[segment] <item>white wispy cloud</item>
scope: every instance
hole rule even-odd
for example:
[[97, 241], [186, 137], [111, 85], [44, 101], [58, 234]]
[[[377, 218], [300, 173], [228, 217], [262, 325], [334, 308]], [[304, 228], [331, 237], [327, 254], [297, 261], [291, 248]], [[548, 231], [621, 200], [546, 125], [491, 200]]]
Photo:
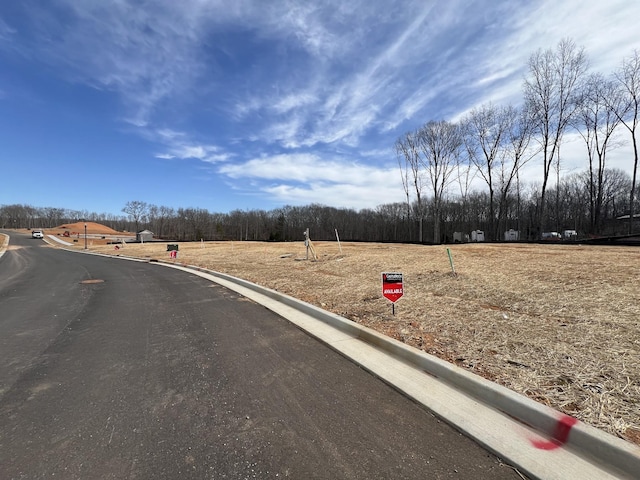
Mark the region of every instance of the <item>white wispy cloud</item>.
[[172, 147], [166, 152], [156, 154], [154, 157], [164, 159], [194, 159], [209, 163], [216, 163], [223, 162], [229, 159], [231, 155], [227, 153], [217, 153], [218, 149], [215, 147], [204, 145], [182, 145], [180, 146]]
[[255, 158], [242, 163], [220, 165], [218, 172], [234, 179], [249, 179], [254, 194], [257, 189], [272, 198], [276, 198], [279, 202], [300, 204], [313, 202], [338, 207], [366, 208], [378, 204], [402, 201], [402, 189], [398, 171], [393, 168], [378, 168], [359, 163], [340, 160], [327, 160], [318, 155], [309, 153], [285, 154]]
[[16, 29], [11, 27], [1, 18], [0, 19], [0, 42], [6, 42], [10, 41], [10, 37], [14, 34], [16, 33]]
[[340, 181], [346, 178], [361, 182], [367, 174], [373, 173], [372, 169], [352, 163], [345, 163], [338, 161], [326, 160], [318, 155], [310, 153], [298, 153], [296, 154], [282, 154], [251, 159], [245, 162], [225, 165], [221, 166], [219, 171], [233, 178], [248, 177], [265, 179], [292, 180], [300, 182], [314, 180]]
[[292, 110], [315, 103], [317, 99], [313, 94], [305, 92], [295, 94], [290, 94], [276, 100], [276, 102], [270, 107], [277, 113], [286, 113]]
[[186, 138], [186, 133], [184, 132], [176, 131], [169, 128], [162, 128], [155, 130], [155, 134], [164, 142], [170, 142], [179, 141]]
[[[640, 4], [626, 0], [599, 2], [540, 0], [535, 2], [406, 0], [397, 2], [377, 0], [274, 1], [240, 0], [150, 0], [142, 4], [134, 0], [96, 1], [59, 0], [45, 9], [37, 0], [24, 0], [20, 4], [30, 22], [21, 30], [0, 17], [0, 50], [16, 52], [68, 81], [116, 94], [121, 102], [120, 118], [152, 144], [158, 159], [192, 159], [218, 167], [210, 169], [237, 186], [249, 178], [265, 196], [284, 201], [304, 198], [322, 203], [339, 200], [359, 205], [382, 203], [402, 192], [392, 153], [393, 142], [401, 134], [430, 120], [456, 120], [481, 103], [518, 103], [522, 98], [522, 85], [528, 57], [537, 49], [553, 48], [563, 38], [570, 37], [585, 47], [594, 68], [607, 74], [640, 43], [637, 28]], [[562, 155], [584, 158], [573, 142]], [[376, 192], [383, 192], [385, 198], [378, 202]]]
[[375, 193], [370, 186], [359, 186], [346, 183], [336, 184], [326, 184], [319, 182], [312, 182], [304, 185], [292, 185], [282, 184], [270, 186], [265, 186], [262, 190], [265, 194], [283, 204], [305, 205], [315, 203], [340, 208], [349, 208], [358, 209], [373, 208], [378, 205], [399, 202], [403, 201], [402, 195], [397, 186], [390, 183], [375, 185]]
[[157, 104], [172, 95], [183, 94], [188, 91], [199, 70], [200, 61], [192, 47], [197, 36], [197, 25], [188, 21], [187, 10], [174, 7], [174, 2], [154, 2], [146, 9], [133, 2], [78, 2], [71, 0], [61, 0], [52, 10], [39, 9], [33, 4], [29, 11], [32, 19], [29, 39], [31, 51], [36, 51], [43, 62], [57, 67], [59, 72], [72, 81], [118, 92], [132, 111], [123, 117], [132, 125], [146, 125], [150, 116]]
[[155, 154], [155, 158], [166, 159], [194, 159], [213, 164], [227, 161], [233, 156], [231, 153], [224, 151], [220, 146], [195, 142], [184, 132], [177, 131], [170, 129], [165, 128], [156, 130], [147, 131], [145, 135], [148, 139], [164, 144], [167, 150]]
[[[269, 2], [202, 0], [154, 0], [143, 9], [136, 1], [100, 2], [59, 1], [72, 16], [66, 25], [61, 22], [60, 12], [31, 8], [36, 47], [45, 61], [68, 67], [68, 74], [77, 80], [120, 92], [134, 111], [123, 117], [135, 125], [146, 125], [157, 105], [183, 97], [201, 95], [203, 72], [214, 85], [203, 89], [215, 95], [216, 71], [223, 78], [226, 70], [210, 54], [203, 56], [203, 47], [226, 49], [222, 44], [210, 44], [208, 37], [241, 26], [285, 53], [273, 56], [279, 61], [289, 61], [291, 49], [304, 51], [310, 58], [305, 64], [309, 72], [298, 72], [292, 64], [292, 78], [277, 78], [281, 93], [268, 92], [268, 84], [250, 83], [244, 91], [234, 92], [236, 113], [240, 116], [267, 108], [275, 114], [299, 113], [311, 134], [304, 143], [300, 138], [282, 138], [284, 143], [305, 145], [357, 139], [363, 130], [375, 128], [389, 131], [426, 111], [448, 88], [471, 98], [512, 98], [521, 88], [521, 74], [530, 52], [555, 45], [560, 38], [571, 36], [599, 59], [598, 65], [615, 66], [621, 54], [610, 49], [638, 43], [634, 23], [621, 21], [638, 11], [628, 1], [616, 0], [605, 2], [546, 1], [527, 4], [504, 2], [476, 5], [465, 2], [400, 2], [391, 6], [384, 2]], [[0, 20], [0, 37], [16, 30]], [[283, 65], [273, 69], [282, 73]]]

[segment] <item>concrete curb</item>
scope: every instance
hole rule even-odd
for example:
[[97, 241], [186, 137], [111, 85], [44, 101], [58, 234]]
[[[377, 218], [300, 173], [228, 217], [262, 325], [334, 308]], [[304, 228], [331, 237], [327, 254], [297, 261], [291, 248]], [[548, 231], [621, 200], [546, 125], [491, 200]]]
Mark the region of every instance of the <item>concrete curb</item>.
[[[549, 439], [540, 449], [547, 451], [561, 448], [570, 450], [586, 462], [611, 473], [614, 478], [638, 478], [640, 470], [640, 448], [632, 444], [559, 412], [515, 392], [410, 346], [346, 319], [294, 298], [244, 280], [196, 266], [160, 261], [156, 263], [199, 271], [258, 293], [308, 315], [395, 357], [446, 383], [483, 404], [503, 413]], [[540, 478], [537, 473], [521, 466], [531, 477]], [[493, 452], [512, 461], [507, 451]], [[569, 472], [562, 472], [559, 478], [573, 478]], [[472, 435], [478, 441], [487, 446], [485, 441]], [[464, 426], [455, 425], [466, 433]]]
[[[59, 244], [66, 246], [73, 246], [74, 244], [63, 240], [58, 238], [54, 235], [49, 234], [45, 236], [45, 240], [50, 245], [50, 241], [51, 239], [52, 240]], [[50, 239], [50, 240], [47, 240], [46, 236]]]
[[[531, 477], [541, 479], [635, 479], [640, 471], [640, 447], [620, 439], [447, 362], [339, 316], [289, 296], [235, 277], [196, 266], [161, 260], [144, 260], [123, 255], [112, 255], [81, 251], [95, 255], [157, 264], [198, 274], [261, 304], [287, 319], [423, 405], [490, 450]], [[403, 376], [397, 364], [386, 374], [371, 366], [371, 362], [388, 363], [393, 360], [410, 367], [415, 372], [404, 375], [409, 379], [409, 384], [395, 377]], [[353, 338], [358, 344], [372, 347], [368, 352], [358, 358], [357, 348], [348, 343]], [[488, 431], [492, 428], [506, 430], [506, 441], [497, 439], [501, 435]], [[319, 321], [328, 327], [322, 334], [314, 325]], [[529, 439], [520, 446], [512, 439], [517, 436]], [[296, 313], [308, 316], [311, 320], [294, 319]], [[387, 357], [379, 357], [371, 349], [383, 353]], [[341, 333], [326, 333], [330, 329]], [[475, 417], [486, 417], [483, 422]], [[427, 385], [420, 388], [416, 383]], [[439, 395], [441, 399], [431, 399]]]

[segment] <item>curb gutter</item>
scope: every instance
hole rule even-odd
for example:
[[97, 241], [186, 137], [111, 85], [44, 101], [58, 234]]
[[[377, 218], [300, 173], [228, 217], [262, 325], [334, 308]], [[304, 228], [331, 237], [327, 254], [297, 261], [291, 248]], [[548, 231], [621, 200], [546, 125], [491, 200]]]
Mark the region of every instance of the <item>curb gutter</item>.
[[289, 296], [235, 277], [195, 266], [161, 260], [142, 260], [137, 258], [83, 252], [107, 257], [155, 263], [201, 276], [236, 292], [277, 313], [414, 400], [532, 478], [543, 480], [634, 479], [640, 478], [640, 447], [600, 430], [436, 357], [339, 316]]
[[[196, 271], [224, 286], [263, 304], [265, 298], [276, 302], [309, 316], [381, 351], [416, 369], [427, 379], [443, 382], [480, 404], [519, 424], [510, 428], [519, 432], [524, 439], [520, 448], [515, 448], [518, 442], [511, 433], [507, 449], [496, 450], [491, 438], [493, 432], [483, 432], [479, 434], [467, 424], [470, 418], [450, 419], [449, 415], [442, 417], [502, 458], [506, 459], [533, 478], [547, 479], [554, 478], [565, 480], [570, 479], [638, 478], [640, 470], [640, 448], [630, 443], [570, 417], [515, 392], [429, 354], [346, 319], [294, 298], [238, 278], [194, 266], [158, 261], [157, 263], [189, 271]], [[397, 385], [393, 376], [386, 378], [364, 364], [368, 370], [421, 403], [425, 403]], [[320, 338], [325, 343], [344, 354], [339, 346], [346, 340], [330, 341]], [[476, 417], [482, 414], [475, 403], [472, 410], [461, 416]], [[427, 401], [426, 407], [438, 414]], [[289, 316], [278, 311], [281, 315], [290, 320]], [[445, 402], [453, 403], [449, 396]]]

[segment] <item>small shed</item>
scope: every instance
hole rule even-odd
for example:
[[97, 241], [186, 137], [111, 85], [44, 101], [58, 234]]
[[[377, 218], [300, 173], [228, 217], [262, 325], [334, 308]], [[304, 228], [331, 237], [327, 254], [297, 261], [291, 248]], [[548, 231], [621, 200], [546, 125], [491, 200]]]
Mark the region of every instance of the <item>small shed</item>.
[[504, 240], [508, 242], [511, 241], [518, 241], [519, 239], [519, 231], [514, 230], [514, 228], [504, 232]]
[[484, 242], [485, 238], [484, 231], [479, 230], [475, 230], [471, 232], [471, 241], [474, 242]]
[[136, 241], [142, 243], [146, 242], [154, 240], [153, 239], [153, 232], [152, 232], [148, 230], [143, 230], [141, 231], [136, 233]]

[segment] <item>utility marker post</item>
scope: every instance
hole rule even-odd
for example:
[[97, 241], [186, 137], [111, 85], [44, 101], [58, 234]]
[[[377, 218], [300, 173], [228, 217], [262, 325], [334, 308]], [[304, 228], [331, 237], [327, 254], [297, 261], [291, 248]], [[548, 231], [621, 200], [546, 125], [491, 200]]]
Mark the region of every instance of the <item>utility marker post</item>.
[[448, 256], [452, 272], [455, 277], [456, 273], [452, 256], [451, 252], [449, 248], [446, 249]]

